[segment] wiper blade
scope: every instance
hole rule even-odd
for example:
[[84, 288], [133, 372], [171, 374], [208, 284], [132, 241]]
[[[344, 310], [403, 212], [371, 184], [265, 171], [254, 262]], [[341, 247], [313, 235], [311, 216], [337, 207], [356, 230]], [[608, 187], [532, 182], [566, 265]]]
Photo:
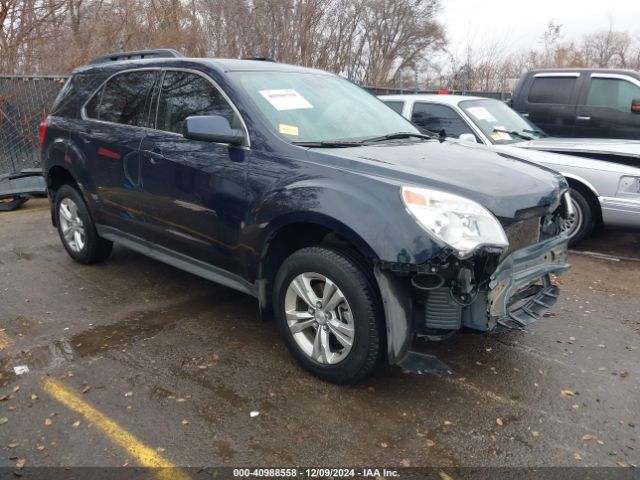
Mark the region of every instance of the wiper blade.
[[525, 135], [517, 131], [513, 130], [514, 131], [510, 131], [503, 129], [497, 129], [497, 128], [492, 131], [495, 133], [505, 133], [516, 137], [525, 140], [534, 140], [534, 138], [528, 135]]
[[292, 144], [299, 146], [311, 148], [342, 148], [355, 147], [362, 146], [362, 142], [358, 141], [308, 141], [296, 142], [292, 142]]
[[312, 148], [339, 148], [356, 147], [364, 145], [366, 143], [372, 143], [390, 140], [416, 137], [414, 138], [433, 139], [435, 135], [434, 136], [415, 132], [397, 132], [381, 136], [368, 138], [361, 140], [334, 140], [318, 141], [290, 142], [293, 144], [300, 146]]
[[410, 132], [398, 132], [396, 133], [389, 134], [382, 136], [374, 137], [362, 140], [362, 143], [367, 143], [372, 142], [372, 143], [396, 139], [410, 138], [412, 137], [432, 140], [435, 137], [430, 135], [425, 134]]
[[522, 131], [527, 133], [531, 133], [537, 135], [542, 138], [550, 136], [544, 132], [540, 130], [527, 129], [523, 129]]

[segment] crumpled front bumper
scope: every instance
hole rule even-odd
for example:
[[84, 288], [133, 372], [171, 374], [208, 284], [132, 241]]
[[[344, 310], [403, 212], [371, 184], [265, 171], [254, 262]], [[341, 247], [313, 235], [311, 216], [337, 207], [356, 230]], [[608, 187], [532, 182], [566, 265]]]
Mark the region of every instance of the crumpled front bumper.
[[[568, 238], [562, 234], [513, 251], [499, 264], [473, 302], [462, 308], [452, 300], [439, 306], [445, 309], [454, 309], [460, 317], [456, 328], [466, 327], [478, 331], [488, 332], [508, 328], [521, 328], [535, 320], [557, 301], [558, 288], [551, 283], [551, 274], [558, 275], [568, 270], [570, 266], [567, 261]], [[407, 276], [397, 275], [390, 269], [376, 265], [374, 272], [379, 286], [386, 318], [387, 356], [390, 364], [398, 363], [411, 370], [438, 372], [448, 371], [448, 367], [434, 357], [411, 351], [411, 345], [425, 324], [416, 324], [416, 302], [412, 299]]]
[[545, 311], [556, 303], [559, 291], [558, 287], [551, 283], [550, 274], [559, 275], [570, 269], [570, 265], [566, 263], [568, 244], [568, 237], [560, 235], [520, 249], [513, 252], [501, 262], [491, 277], [487, 299], [488, 303], [488, 325], [491, 330], [497, 327], [516, 328], [521, 328], [534, 321]]

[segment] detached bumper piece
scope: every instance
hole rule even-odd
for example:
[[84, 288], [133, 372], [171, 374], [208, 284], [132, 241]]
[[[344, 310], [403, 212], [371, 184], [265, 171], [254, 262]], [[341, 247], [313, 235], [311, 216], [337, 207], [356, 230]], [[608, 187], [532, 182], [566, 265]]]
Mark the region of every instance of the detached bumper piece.
[[498, 328], [502, 327], [509, 329], [521, 329], [525, 327], [529, 324], [537, 320], [542, 314], [553, 306], [557, 301], [559, 293], [559, 288], [554, 285], [537, 287], [537, 292], [532, 295], [525, 304], [509, 312], [507, 316], [497, 320]]
[[420, 374], [430, 373], [439, 374], [453, 374], [453, 372], [449, 366], [443, 362], [436, 356], [409, 350], [404, 357], [398, 364], [404, 369], [413, 373]]
[[44, 177], [41, 169], [25, 169], [20, 172], [4, 175], [0, 175], [0, 211], [6, 211], [15, 210], [28, 200], [30, 196], [46, 196], [46, 187]]
[[547, 310], [556, 303], [559, 293], [559, 288], [551, 283], [550, 274], [559, 275], [570, 269], [570, 265], [566, 263], [567, 249], [567, 237], [560, 236], [523, 248], [512, 253], [500, 264], [492, 276], [489, 285], [488, 299], [489, 311], [489, 322], [490, 330], [497, 327], [521, 329], [536, 320]]

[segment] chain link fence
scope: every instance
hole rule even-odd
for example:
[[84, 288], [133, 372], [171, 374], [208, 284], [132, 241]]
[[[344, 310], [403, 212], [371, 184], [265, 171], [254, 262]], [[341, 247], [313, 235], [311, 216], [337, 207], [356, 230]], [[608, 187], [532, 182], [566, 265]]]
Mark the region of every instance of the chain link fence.
[[39, 124], [52, 104], [58, 92], [65, 81], [65, 77], [21, 76], [0, 76], [0, 175], [19, 172], [25, 169], [40, 167], [38, 129]]
[[[19, 172], [28, 168], [40, 168], [38, 129], [39, 122], [46, 116], [47, 111], [51, 106], [58, 92], [66, 80], [65, 76], [0, 76], [0, 175]], [[405, 93], [415, 93], [407, 89], [376, 87], [364, 87], [375, 95]], [[499, 99], [504, 99], [506, 95], [501, 92], [464, 92], [467, 94]], [[416, 93], [439, 93], [434, 90], [430, 91], [424, 90]], [[448, 93], [461, 93], [452, 91]]]

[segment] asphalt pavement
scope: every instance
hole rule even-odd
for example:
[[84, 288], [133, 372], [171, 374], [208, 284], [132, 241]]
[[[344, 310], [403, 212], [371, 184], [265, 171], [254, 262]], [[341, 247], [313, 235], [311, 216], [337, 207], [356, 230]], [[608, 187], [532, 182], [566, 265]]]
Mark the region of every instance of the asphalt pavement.
[[[561, 299], [548, 315], [525, 330], [494, 335], [460, 334], [440, 344], [420, 344], [420, 349], [437, 355], [455, 370], [450, 377], [410, 374], [395, 366], [386, 367], [359, 385], [346, 387], [324, 383], [301, 370], [286, 351], [273, 322], [260, 321], [254, 299], [119, 247], [103, 265], [83, 266], [71, 261], [51, 224], [47, 200], [32, 200], [18, 211], [0, 214], [0, 466], [214, 466], [435, 466], [445, 468], [469, 466], [583, 466], [630, 467], [640, 464], [640, 260], [640, 234], [601, 231], [570, 255], [571, 271], [560, 279]], [[28, 367], [28, 372], [17, 375], [15, 367]]]

